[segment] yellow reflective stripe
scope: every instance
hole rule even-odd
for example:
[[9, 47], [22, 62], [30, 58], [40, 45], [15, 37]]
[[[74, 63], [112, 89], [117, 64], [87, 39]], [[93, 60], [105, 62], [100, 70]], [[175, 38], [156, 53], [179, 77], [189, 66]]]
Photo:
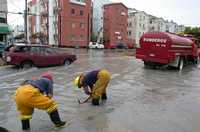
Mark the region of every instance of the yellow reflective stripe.
[[54, 105], [50, 107], [46, 110], [48, 112], [46, 113], [50, 113], [53, 112], [56, 108], [57, 110], [57, 105]]
[[22, 115], [20, 116], [21, 120], [31, 119], [32, 117], [32, 115]]

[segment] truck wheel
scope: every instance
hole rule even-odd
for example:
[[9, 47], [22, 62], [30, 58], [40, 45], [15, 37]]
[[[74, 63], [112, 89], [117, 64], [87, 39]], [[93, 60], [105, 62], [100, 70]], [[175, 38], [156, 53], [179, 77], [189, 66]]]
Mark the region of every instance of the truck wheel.
[[150, 65], [149, 64], [147, 61], [144, 61], [144, 66], [147, 68], [149, 68]]
[[195, 64], [199, 64], [200, 58], [199, 56], [195, 58]]
[[180, 58], [178, 67], [180, 71], [181, 70], [182, 70], [184, 66], [184, 59], [182, 58]]

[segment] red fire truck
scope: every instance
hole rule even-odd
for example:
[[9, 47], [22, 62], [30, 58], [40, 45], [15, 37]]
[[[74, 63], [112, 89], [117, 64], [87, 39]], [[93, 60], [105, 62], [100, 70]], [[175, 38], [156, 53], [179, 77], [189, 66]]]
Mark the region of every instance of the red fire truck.
[[198, 40], [191, 36], [179, 35], [174, 34], [165, 32], [150, 32], [142, 35], [140, 39], [140, 48], [136, 48], [136, 58], [144, 61], [144, 65], [147, 66], [154, 67], [166, 65], [164, 66], [170, 66], [177, 67], [181, 71], [185, 64], [191, 63], [195, 63], [197, 64], [199, 60], [200, 51], [198, 48]]

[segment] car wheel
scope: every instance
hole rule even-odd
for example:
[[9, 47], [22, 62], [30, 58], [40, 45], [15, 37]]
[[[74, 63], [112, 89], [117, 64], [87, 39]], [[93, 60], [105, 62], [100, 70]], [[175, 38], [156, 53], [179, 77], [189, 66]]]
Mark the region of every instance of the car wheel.
[[21, 68], [26, 69], [30, 68], [34, 66], [32, 62], [30, 61], [26, 61], [21, 64]]
[[71, 64], [71, 61], [67, 60], [65, 60], [64, 63], [65, 66], [67, 66]]

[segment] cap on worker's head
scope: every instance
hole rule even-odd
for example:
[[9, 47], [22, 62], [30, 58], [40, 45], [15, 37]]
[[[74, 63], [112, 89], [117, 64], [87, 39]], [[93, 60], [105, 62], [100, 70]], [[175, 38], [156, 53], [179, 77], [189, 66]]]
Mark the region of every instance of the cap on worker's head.
[[74, 80], [74, 85], [79, 88], [81, 88], [80, 80], [81, 76], [80, 74], [79, 76], [77, 76]]
[[53, 83], [53, 78], [52, 74], [48, 72], [45, 72], [41, 74], [41, 77], [46, 78], [52, 81]]

